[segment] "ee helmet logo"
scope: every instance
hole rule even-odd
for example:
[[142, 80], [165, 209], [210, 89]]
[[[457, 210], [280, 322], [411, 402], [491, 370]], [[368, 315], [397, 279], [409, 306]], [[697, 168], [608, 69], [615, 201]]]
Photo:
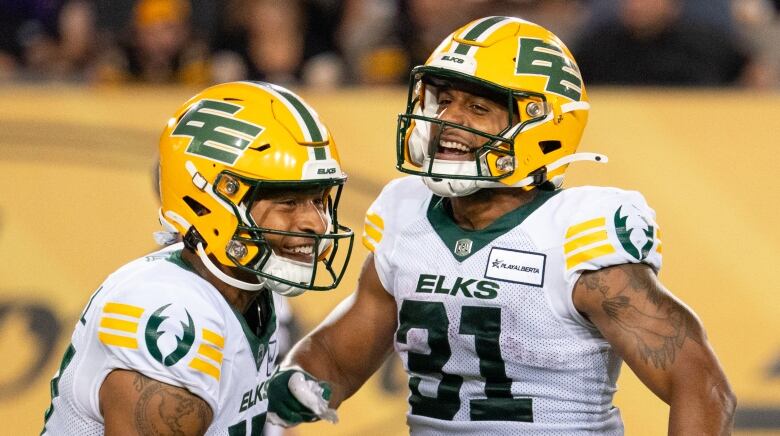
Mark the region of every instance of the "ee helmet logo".
[[247, 148], [263, 131], [264, 127], [238, 119], [233, 116], [244, 108], [238, 105], [220, 101], [204, 99], [193, 105], [182, 117], [172, 132], [170, 136], [190, 136], [191, 140], [186, 150], [187, 153], [203, 157], [229, 165], [233, 165], [243, 154]]
[[564, 52], [558, 44], [545, 42], [539, 39], [529, 38], [519, 38], [518, 45], [518, 54], [516, 60], [515, 75], [531, 75], [547, 77], [546, 91], [557, 94], [575, 101], [579, 101], [582, 93], [582, 80], [580, 72], [576, 65]]

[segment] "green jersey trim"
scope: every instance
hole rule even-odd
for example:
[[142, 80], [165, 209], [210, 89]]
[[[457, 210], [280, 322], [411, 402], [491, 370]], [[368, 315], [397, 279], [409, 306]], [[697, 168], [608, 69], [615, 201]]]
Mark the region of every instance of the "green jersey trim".
[[164, 259], [186, 270], [194, 273], [195, 271], [193, 267], [187, 262], [182, 258], [182, 250], [178, 250], [171, 252], [169, 256]]
[[53, 401], [59, 394], [59, 381], [63, 373], [72, 360], [76, 352], [75, 348], [71, 342], [66, 350], [61, 361], [58, 371], [53, 378], [50, 383], [51, 402], [44, 415], [44, 426], [40, 434], [42, 435], [46, 430], [46, 425], [54, 412], [54, 406]]
[[[259, 370], [260, 364], [268, 350], [268, 343], [276, 328], [276, 316], [273, 298], [270, 291], [266, 290], [257, 298], [264, 298], [268, 299], [268, 306], [272, 312], [267, 322], [261, 326], [262, 331], [258, 332], [259, 336], [250, 328], [243, 314], [239, 312], [234, 308], [230, 306], [233, 312], [240, 324], [243, 332], [248, 342], [256, 363], [257, 370]], [[256, 309], [259, 306], [256, 304], [252, 306]]]
[[[464, 261], [496, 239], [518, 226], [530, 215], [548, 200], [562, 191], [561, 189], [549, 190], [539, 188], [538, 193], [531, 201], [511, 211], [500, 217], [483, 230], [467, 230], [458, 226], [447, 211], [442, 197], [433, 195], [428, 206], [427, 217], [430, 223], [444, 244], [448, 247], [454, 258], [460, 262]], [[469, 248], [466, 252], [458, 248], [464, 240], [469, 241]]]

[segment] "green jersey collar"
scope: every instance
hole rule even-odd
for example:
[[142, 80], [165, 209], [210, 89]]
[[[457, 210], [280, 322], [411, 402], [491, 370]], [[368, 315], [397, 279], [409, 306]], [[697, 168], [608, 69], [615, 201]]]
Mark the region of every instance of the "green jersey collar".
[[427, 212], [427, 218], [440, 238], [449, 249], [457, 261], [462, 262], [497, 238], [518, 226], [537, 209], [548, 200], [562, 191], [561, 189], [551, 190], [537, 188], [539, 193], [529, 202], [505, 214], [497, 219], [486, 228], [479, 230], [469, 230], [459, 227], [447, 211], [442, 197], [432, 195]]
[[186, 270], [191, 272], [195, 272], [194, 268], [188, 262], [183, 259], [182, 254], [182, 250], [177, 250], [170, 253], [166, 259], [168, 261]]
[[[258, 299], [267, 299], [264, 306], [269, 308], [271, 313], [266, 322], [262, 323], [259, 327], [259, 331], [255, 332], [249, 325], [244, 315], [228, 304], [239, 322], [252, 352], [258, 370], [263, 358], [268, 351], [268, 343], [276, 328], [276, 315], [272, 296], [270, 291], [264, 290], [258, 295]], [[169, 254], [166, 260], [188, 271], [195, 272], [194, 268], [186, 261], [182, 257], [182, 250], [177, 250]], [[258, 310], [258, 304], [254, 303], [249, 310]]]
[[[269, 300], [267, 306], [270, 309], [271, 313], [266, 322], [261, 324], [256, 332], [250, 327], [244, 315], [239, 312], [234, 308], [230, 306], [240, 324], [251, 349], [256, 365], [256, 369], [260, 370], [260, 365], [265, 355], [268, 351], [269, 342], [276, 329], [276, 316], [273, 299], [271, 291], [263, 290], [261, 295], [258, 295], [258, 299], [265, 298]], [[253, 303], [249, 310], [258, 310], [258, 303]]]

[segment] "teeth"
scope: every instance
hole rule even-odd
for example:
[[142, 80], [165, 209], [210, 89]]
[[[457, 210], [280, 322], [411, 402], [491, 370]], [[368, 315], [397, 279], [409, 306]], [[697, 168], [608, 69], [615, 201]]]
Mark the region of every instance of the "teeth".
[[296, 254], [303, 254], [308, 255], [312, 254], [313, 250], [313, 246], [309, 245], [304, 245], [306, 246], [300, 246], [288, 249], [289, 252]]
[[440, 141], [440, 146], [447, 149], [453, 149], [465, 152], [469, 152], [470, 150], [471, 149], [467, 146], [463, 144], [457, 142], [451, 141]]

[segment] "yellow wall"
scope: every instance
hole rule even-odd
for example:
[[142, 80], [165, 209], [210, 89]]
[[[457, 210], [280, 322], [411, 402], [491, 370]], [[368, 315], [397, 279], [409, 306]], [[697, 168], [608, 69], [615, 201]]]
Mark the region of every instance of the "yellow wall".
[[[157, 230], [155, 197], [151, 180], [157, 137], [168, 115], [194, 91], [183, 89], [90, 89], [47, 86], [43, 87], [0, 87], [0, 357], [0, 421], [6, 434], [35, 434], [40, 430], [43, 412], [49, 401], [48, 385], [86, 299], [108, 273], [127, 261], [155, 248], [150, 232]], [[711, 341], [739, 397], [741, 408], [768, 407], [780, 414], [780, 298], [775, 261], [780, 240], [777, 228], [780, 196], [775, 175], [780, 165], [777, 134], [780, 117], [780, 97], [734, 92], [617, 91], [604, 89], [591, 91], [593, 109], [581, 150], [605, 152], [610, 158], [609, 165], [576, 164], [570, 168], [567, 185], [597, 184], [641, 190], [655, 209], [664, 232], [664, 266], [661, 277], [668, 287], [697, 311], [707, 327]], [[341, 218], [354, 229], [361, 229], [363, 212], [384, 183], [397, 175], [394, 169], [395, 114], [404, 106], [405, 90], [354, 90], [331, 93], [300, 91], [333, 130], [350, 178], [342, 203]], [[396, 365], [389, 366], [384, 382], [377, 376], [340, 409], [341, 425], [316, 424], [296, 429], [296, 435], [405, 435], [405, 377]], [[625, 367], [616, 401], [623, 411], [628, 435], [663, 434], [667, 410]], [[365, 250], [359, 245], [343, 286], [333, 293], [309, 294], [292, 301], [303, 327], [310, 328], [352, 289]]]

